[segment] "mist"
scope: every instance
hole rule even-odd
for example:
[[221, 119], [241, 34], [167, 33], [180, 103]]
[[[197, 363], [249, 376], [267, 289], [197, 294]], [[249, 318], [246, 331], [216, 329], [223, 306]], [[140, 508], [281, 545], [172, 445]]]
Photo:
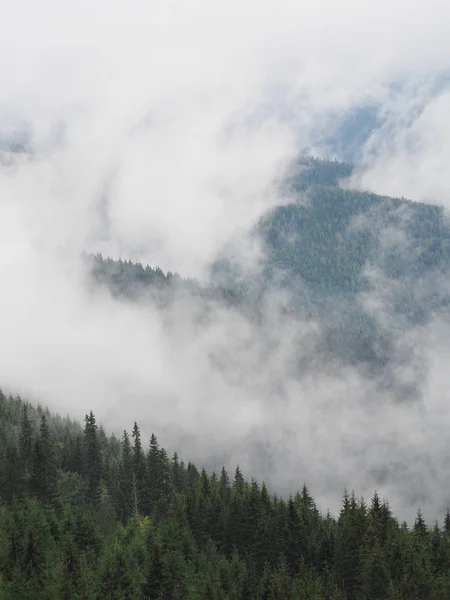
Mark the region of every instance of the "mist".
[[[362, 369], [319, 355], [322, 323], [302, 320], [282, 311], [289, 298], [275, 288], [264, 297], [261, 322], [257, 324], [236, 310], [181, 295], [162, 310], [151, 302], [120, 301], [103, 289], [91, 290], [82, 256], [83, 250], [140, 261], [208, 282], [211, 264], [230, 240], [241, 240], [232, 252], [244, 273], [255, 274], [264, 256], [264, 244], [246, 234], [269, 209], [290, 201], [279, 184], [300, 152], [328, 155], [326, 133], [335, 118], [366, 102], [377, 102], [385, 121], [364, 143], [362, 167], [350, 184], [366, 189], [446, 205], [448, 183], [444, 180], [450, 145], [447, 110], [449, 95], [445, 85], [436, 91], [431, 82], [450, 68], [447, 26], [450, 8], [445, 2], [317, 2], [305, 8], [287, 0], [237, 3], [173, 2], [82, 2], [69, 6], [49, 0], [36, 4], [26, 0], [0, 7], [0, 131], [28, 131], [27, 153], [4, 156], [0, 168], [0, 386], [80, 419], [90, 408], [108, 429], [119, 434], [137, 420], [145, 438], [154, 430], [163, 445], [208, 468], [241, 466], [245, 474], [266, 480], [274, 491], [287, 494], [307, 483], [320, 508], [337, 512], [344, 487], [369, 497], [376, 487], [401, 517], [412, 519], [419, 503], [429, 518], [441, 517], [449, 501], [446, 441], [450, 416], [445, 378], [449, 336], [446, 315], [437, 315], [431, 324], [395, 336], [394, 386]], [[388, 328], [393, 322], [389, 299], [395, 282], [376, 279], [375, 292], [361, 299]], [[398, 381], [412, 386], [416, 393], [410, 403], [398, 398]], [[400, 92], [392, 92], [392, 82], [407, 82]], [[299, 374], [298, 362], [307, 361], [308, 370]]]

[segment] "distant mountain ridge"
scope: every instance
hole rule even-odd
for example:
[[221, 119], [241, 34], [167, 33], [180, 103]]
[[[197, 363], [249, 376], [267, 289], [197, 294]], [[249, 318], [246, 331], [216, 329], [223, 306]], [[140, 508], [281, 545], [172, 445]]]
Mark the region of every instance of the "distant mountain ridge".
[[[446, 277], [450, 272], [450, 230], [443, 208], [339, 187], [339, 181], [349, 177], [352, 171], [351, 164], [302, 157], [285, 184], [294, 202], [275, 208], [265, 215], [250, 233], [263, 241], [264, 255], [260, 271], [243, 276], [223, 251], [211, 268], [211, 283], [205, 285], [197, 281], [128, 262], [89, 256], [95, 283], [108, 286], [115, 296], [133, 299], [159, 294], [159, 305], [183, 294], [214, 304], [220, 304], [240, 310], [257, 323], [260, 318], [263, 298], [275, 290], [285, 290], [289, 296], [281, 308], [299, 319], [317, 318], [324, 326], [323, 352], [336, 354], [347, 361], [386, 365], [391, 355], [393, 336], [408, 327], [423, 324], [450, 305], [450, 290]], [[369, 308], [374, 302], [385, 314], [382, 319]]]
[[[346, 163], [313, 159], [302, 159], [287, 183], [293, 202], [276, 208], [262, 218], [253, 232], [263, 239], [266, 251], [263, 268], [263, 277], [267, 282], [276, 281], [290, 289], [313, 297], [315, 303], [320, 304], [324, 297], [344, 297], [347, 302], [353, 302], [358, 295], [374, 291], [374, 273], [383, 277], [386, 285], [391, 284], [397, 291], [393, 299], [395, 312], [414, 324], [425, 321], [429, 312], [449, 304], [450, 296], [445, 283], [445, 274], [450, 273], [450, 226], [443, 207], [338, 187], [339, 182], [352, 174], [352, 166]], [[433, 286], [418, 299], [414, 289], [418, 281], [433, 279]], [[436, 285], [440, 279], [443, 286]]]

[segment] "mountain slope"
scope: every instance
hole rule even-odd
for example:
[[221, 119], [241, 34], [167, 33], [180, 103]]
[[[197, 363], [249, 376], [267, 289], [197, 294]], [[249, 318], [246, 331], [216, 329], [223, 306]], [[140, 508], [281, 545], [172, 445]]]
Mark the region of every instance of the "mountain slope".
[[[308, 305], [308, 310], [323, 315], [329, 311], [330, 303], [339, 299], [341, 314], [346, 312], [345, 305], [362, 318], [362, 299], [372, 293], [377, 294], [382, 286], [389, 297], [387, 309], [397, 316], [399, 325], [425, 323], [433, 312], [449, 305], [450, 297], [445, 275], [450, 272], [450, 226], [442, 207], [382, 196], [362, 191], [344, 189], [338, 185], [340, 180], [350, 177], [352, 166], [334, 161], [320, 161], [316, 159], [303, 159], [285, 183], [293, 202], [280, 206], [264, 216], [251, 234], [262, 239], [265, 252], [261, 266], [262, 276], [253, 280], [252, 284], [276, 287], [280, 286], [294, 293], [293, 301], [300, 307]], [[232, 285], [235, 274], [224, 253], [213, 267], [213, 276], [226, 285]]]
[[86, 415], [84, 430], [72, 423], [31, 407], [27, 402], [0, 392], [0, 504], [0, 597], [6, 600], [25, 599], [54, 600], [90, 598], [176, 599], [255, 600], [373, 600], [377, 598], [447, 598], [450, 592], [450, 516], [447, 510], [443, 527], [428, 528], [420, 511], [412, 528], [398, 522], [387, 503], [375, 493], [368, 504], [345, 491], [339, 516], [321, 515], [307, 487], [285, 500], [271, 495], [264, 483], [246, 480], [238, 466], [230, 477], [224, 467], [219, 475], [183, 462], [175, 452], [171, 458], [153, 434], [148, 445], [141, 438], [139, 426], [135, 421], [131, 436], [125, 431], [120, 442], [97, 425], [93, 412]]
[[315, 319], [322, 324], [323, 338], [318, 350], [325, 356], [335, 356], [348, 362], [385, 366], [393, 356], [395, 337], [407, 328], [426, 323], [437, 313], [441, 313], [450, 305], [450, 289], [446, 282], [450, 270], [450, 230], [443, 208], [339, 187], [339, 182], [351, 175], [352, 165], [308, 158], [302, 159], [285, 183], [294, 201], [265, 214], [250, 234], [262, 240], [264, 252], [259, 272], [243, 277], [229, 260], [226, 249], [212, 266], [211, 284], [205, 284], [128, 261], [116, 261], [98, 256], [88, 257], [95, 284], [107, 286], [115, 296], [134, 300], [147, 298], [161, 307], [175, 299], [190, 298], [211, 310], [218, 306], [236, 309], [256, 323], [262, 318], [264, 301], [281, 289], [290, 294], [281, 307], [297, 319]]

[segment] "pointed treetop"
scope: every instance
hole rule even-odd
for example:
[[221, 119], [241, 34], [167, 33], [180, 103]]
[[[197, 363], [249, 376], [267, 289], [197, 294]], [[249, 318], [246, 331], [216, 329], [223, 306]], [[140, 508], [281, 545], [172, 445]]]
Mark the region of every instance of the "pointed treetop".
[[448, 533], [450, 533], [450, 508], [448, 507], [447, 506], [444, 522], [444, 530]]

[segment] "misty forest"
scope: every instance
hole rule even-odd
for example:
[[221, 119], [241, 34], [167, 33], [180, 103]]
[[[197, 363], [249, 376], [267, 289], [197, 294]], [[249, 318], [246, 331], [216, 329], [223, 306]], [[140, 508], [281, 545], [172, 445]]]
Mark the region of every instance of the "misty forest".
[[0, 600], [450, 600], [450, 122], [450, 2], [439, 0], [314, 0], [218, 0], [101, 0], [66, 3], [53, 0], [0, 0]]
[[387, 500], [381, 500], [376, 491], [368, 501], [344, 490], [339, 516], [321, 515], [306, 485], [294, 495], [284, 499], [270, 493], [264, 482], [246, 479], [239, 466], [230, 475], [224, 467], [218, 474], [200, 469], [190, 462], [186, 465], [175, 451], [171, 457], [152, 433], [148, 446], [144, 445], [137, 422], [118, 439], [99, 426], [92, 411], [85, 417], [84, 428], [77, 422], [54, 415], [41, 407], [33, 408], [20, 398], [0, 394], [1, 435], [0, 474], [1, 489], [0, 532], [1, 598], [16, 598], [251, 599], [317, 599], [448, 598], [450, 593], [450, 513], [443, 514], [442, 525], [427, 526], [420, 510], [412, 528], [395, 518]]
[[[443, 513], [431, 524], [419, 507], [410, 523], [398, 519], [388, 501], [374, 489], [366, 500], [356, 490], [342, 489], [337, 514], [319, 510], [301, 471], [296, 474], [299, 489], [280, 494], [239, 467], [210, 469], [211, 458], [205, 454], [200, 465], [182, 460], [183, 444], [167, 452], [153, 432], [146, 441], [130, 410], [128, 428], [121, 433], [107, 432], [90, 409], [83, 421], [64, 417], [15, 395], [0, 392], [0, 590], [2, 599], [30, 598], [43, 599], [68, 598], [318, 600], [446, 599], [450, 597], [450, 512], [445, 507], [448, 496], [438, 499]], [[449, 294], [430, 284], [418, 295], [414, 283], [448, 272], [450, 265], [450, 230], [439, 207], [344, 189], [338, 183], [353, 172], [348, 164], [304, 158], [282, 184], [289, 192], [291, 201], [265, 214], [251, 233], [265, 240], [264, 262], [250, 274], [237, 273], [223, 251], [212, 265], [209, 284], [127, 260], [106, 258], [99, 254], [83, 254], [88, 293], [108, 292], [116, 302], [136, 304], [165, 313], [176, 302], [196, 304], [198, 327], [206, 327], [215, 309], [236, 312], [263, 333], [266, 318], [265, 299], [270, 289], [286, 292], [278, 309], [293, 322], [321, 322], [321, 334], [312, 354], [324, 369], [332, 360], [365, 369], [372, 379], [384, 382], [414, 403], [414, 386], [404, 390], [391, 374], [397, 331], [423, 325], [448, 306]], [[375, 285], [368, 265], [398, 284], [390, 294], [396, 329], [377, 320], [359, 299]], [[314, 367], [292, 348], [296, 378]], [[394, 245], [383, 248], [380, 233], [390, 227], [402, 234]]]

